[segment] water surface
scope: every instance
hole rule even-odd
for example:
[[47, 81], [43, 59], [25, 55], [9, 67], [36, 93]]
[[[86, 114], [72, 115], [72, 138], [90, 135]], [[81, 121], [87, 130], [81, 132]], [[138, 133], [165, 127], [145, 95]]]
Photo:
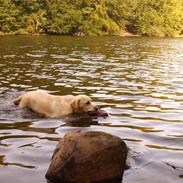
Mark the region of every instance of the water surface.
[[[130, 150], [129, 155], [128, 164], [130, 168], [126, 170], [123, 179], [123, 183], [175, 183], [183, 182], [183, 69], [183, 39], [131, 38], [109, 37], [88, 37], [30, 36], [8, 36], [0, 38], [0, 160], [0, 183], [20, 182], [18, 183], [30, 183], [34, 182], [41, 183], [46, 183], [44, 176], [49, 165], [51, 156], [58, 141], [69, 131], [76, 130], [88, 131], [89, 130], [102, 131], [116, 135], [124, 139]], [[45, 119], [40, 117], [29, 111], [16, 108], [12, 103], [13, 98], [27, 91], [35, 90], [36, 89], [42, 89], [54, 94], [62, 95], [67, 94], [86, 94], [93, 98], [96, 103], [111, 115], [107, 118], [87, 119], [78, 117], [78, 121], [73, 123], [71, 119]]]

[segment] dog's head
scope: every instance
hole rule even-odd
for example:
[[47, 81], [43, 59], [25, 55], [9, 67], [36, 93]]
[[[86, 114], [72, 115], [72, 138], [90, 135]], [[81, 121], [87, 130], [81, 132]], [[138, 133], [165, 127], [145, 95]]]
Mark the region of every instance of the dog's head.
[[89, 97], [85, 95], [77, 95], [79, 96], [75, 96], [73, 100], [71, 105], [73, 109], [73, 112], [77, 113], [78, 112], [82, 112], [89, 113], [95, 111], [99, 110], [98, 109], [92, 102], [92, 99]]

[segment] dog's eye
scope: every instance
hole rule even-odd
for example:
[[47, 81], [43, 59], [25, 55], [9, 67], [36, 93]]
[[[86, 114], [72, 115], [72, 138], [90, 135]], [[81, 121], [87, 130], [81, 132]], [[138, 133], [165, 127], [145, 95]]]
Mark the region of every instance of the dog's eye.
[[88, 101], [87, 100], [86, 105], [90, 105], [90, 101]]

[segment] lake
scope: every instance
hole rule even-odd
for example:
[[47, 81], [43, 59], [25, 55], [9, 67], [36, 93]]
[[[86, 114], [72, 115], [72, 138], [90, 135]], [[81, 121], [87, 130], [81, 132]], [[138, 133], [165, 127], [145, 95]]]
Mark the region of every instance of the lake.
[[[128, 163], [129, 169], [124, 172], [123, 183], [179, 183], [183, 182], [183, 39], [179, 38], [149, 38], [133, 37], [129, 38], [119, 37], [84, 37], [50, 36], [5, 36], [0, 38], [0, 183], [10, 183], [14, 182], [23, 183], [46, 183], [45, 174], [48, 168], [52, 154], [59, 140], [64, 134], [73, 130], [92, 131], [103, 131], [118, 136], [124, 140], [129, 148]], [[12, 99], [27, 91], [35, 90], [38, 89], [46, 90], [50, 93], [59, 95], [72, 94], [74, 95], [83, 94], [89, 95], [98, 106], [109, 113], [109, 117], [105, 118], [90, 119], [79, 117], [76, 119], [51, 119], [41, 118], [32, 112], [15, 107], [12, 103]]]

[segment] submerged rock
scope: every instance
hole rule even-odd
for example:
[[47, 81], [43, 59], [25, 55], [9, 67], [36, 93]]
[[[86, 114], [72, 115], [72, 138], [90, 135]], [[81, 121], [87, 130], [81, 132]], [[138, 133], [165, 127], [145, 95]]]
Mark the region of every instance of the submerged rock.
[[63, 139], [61, 139], [56, 148], [53, 154], [52, 160], [49, 168], [46, 174], [46, 178], [53, 183], [120, 183], [122, 179], [123, 173], [126, 167], [127, 147], [123, 140], [118, 137], [106, 133], [100, 132], [86, 132], [74, 131], [76, 132], [71, 132], [65, 135]]
[[85, 33], [81, 32], [77, 32], [72, 35], [74, 36], [85, 36]]

